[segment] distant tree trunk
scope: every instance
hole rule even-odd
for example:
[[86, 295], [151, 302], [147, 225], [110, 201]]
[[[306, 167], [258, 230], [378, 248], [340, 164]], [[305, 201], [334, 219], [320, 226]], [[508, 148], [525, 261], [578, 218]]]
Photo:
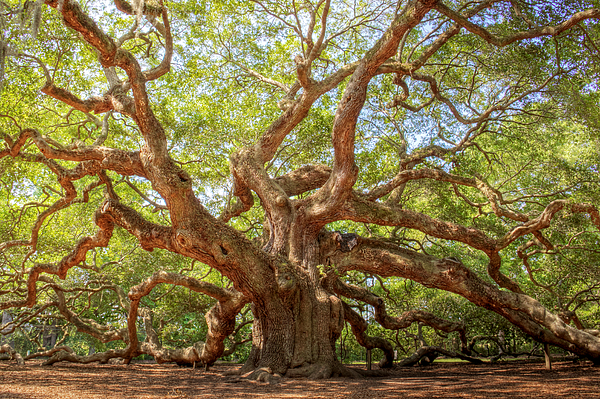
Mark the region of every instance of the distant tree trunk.
[[[14, 345], [14, 340], [12, 337], [12, 333], [10, 334], [5, 335], [10, 329], [9, 327], [5, 327], [0, 333], [0, 345], [5, 344], [7, 344], [14, 348], [15, 344]], [[12, 317], [8, 311], [4, 311], [2, 315], [2, 321], [1, 325], [4, 326], [11, 322], [13, 320]]]
[[498, 333], [498, 343], [499, 355], [500, 355], [504, 354], [506, 345], [505, 335], [503, 330], [500, 330]]
[[549, 346], [546, 342], [543, 347], [544, 351], [545, 361], [545, 368], [548, 370], [552, 370], [552, 363]]
[[48, 326], [49, 325], [44, 325], [43, 330], [43, 346], [47, 349], [52, 349], [55, 345], [57, 340], [58, 334], [58, 333], [55, 321], [54, 323], [53, 321], [52, 325]]

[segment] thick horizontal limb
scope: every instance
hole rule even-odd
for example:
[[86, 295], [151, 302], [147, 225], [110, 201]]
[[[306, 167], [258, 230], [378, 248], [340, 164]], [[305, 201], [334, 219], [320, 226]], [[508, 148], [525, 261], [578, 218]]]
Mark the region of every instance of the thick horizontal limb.
[[123, 94], [117, 94], [114, 90], [101, 97], [93, 97], [83, 100], [79, 98], [69, 91], [55, 86], [52, 82], [47, 82], [41, 89], [42, 93], [52, 97], [82, 112], [100, 114], [113, 110], [128, 116], [135, 116], [135, 108], [133, 103], [133, 99]]
[[481, 364], [484, 362], [480, 359], [476, 358], [466, 355], [463, 353], [448, 350], [440, 347], [434, 346], [423, 346], [417, 350], [414, 354], [397, 363], [396, 367], [408, 367], [412, 366], [416, 364], [422, 359], [426, 356], [431, 355], [435, 355], [440, 354], [454, 358], [459, 358], [463, 360], [466, 360], [474, 364]]
[[488, 236], [481, 230], [433, 218], [425, 214], [406, 209], [370, 201], [355, 195], [347, 201], [343, 216], [348, 219], [358, 222], [372, 223], [387, 226], [400, 226], [415, 229], [434, 237], [466, 243], [470, 246], [488, 253], [496, 249], [496, 241]]
[[173, 236], [173, 229], [169, 227], [156, 224], [148, 221], [144, 218], [134, 209], [122, 204], [118, 201], [113, 199], [107, 199], [101, 207], [101, 211], [109, 217], [112, 222], [126, 230], [137, 238], [142, 248], [148, 251], [158, 248], [174, 251]]
[[331, 168], [325, 165], [305, 165], [291, 172], [276, 178], [273, 180], [285, 191], [288, 196], [296, 196], [321, 187], [328, 179], [331, 173]]
[[50, 358], [43, 363], [43, 365], [53, 365], [54, 363], [66, 361], [68, 362], [86, 364], [95, 362], [106, 363], [111, 359], [116, 358], [123, 358], [126, 356], [126, 352], [123, 348], [118, 350], [110, 350], [103, 352], [98, 352], [91, 355], [78, 355], [72, 352], [62, 350], [54, 352]]
[[410, 279], [426, 286], [456, 293], [464, 297], [475, 304], [494, 311], [503, 316], [523, 330], [537, 339], [596, 360], [600, 359], [600, 339], [591, 334], [569, 326], [556, 315], [550, 312], [536, 300], [526, 295], [508, 291], [503, 291], [479, 278], [476, 274], [455, 259], [440, 259], [402, 248], [393, 244], [358, 237], [358, 244], [349, 252], [335, 251], [329, 257], [328, 262], [336, 265], [338, 271], [357, 270], [382, 276], [396, 276]]
[[[17, 138], [8, 143], [10, 148], [0, 152], [0, 159], [5, 156], [9, 156], [15, 157], [20, 156], [24, 157], [27, 155], [21, 153], [21, 149], [30, 138], [38, 148], [44, 157], [48, 160], [56, 159], [60, 160], [80, 162], [91, 161], [97, 161], [97, 169], [111, 170], [123, 175], [134, 175], [142, 177], [146, 176], [140, 157], [139, 151], [133, 152], [124, 151], [102, 146], [87, 146], [74, 149], [56, 148], [50, 145], [42, 135], [35, 129], [28, 128], [23, 130]], [[60, 168], [62, 174], [67, 173], [65, 168]], [[37, 162], [47, 163], [47, 161], [41, 159]], [[47, 165], [51, 167], [54, 165]]]
[[57, 346], [53, 348], [52, 349], [39, 352], [33, 353], [25, 357], [25, 360], [28, 360], [40, 357], [52, 357], [56, 352], [63, 351], [73, 354], [75, 354], [74, 350], [71, 347], [67, 346]]
[[575, 14], [565, 21], [555, 26], [545, 26], [515, 33], [504, 37], [496, 36], [484, 28], [472, 22], [467, 18], [459, 13], [452, 10], [440, 1], [435, 5], [435, 9], [469, 31], [479, 36], [487, 42], [498, 47], [503, 47], [518, 41], [545, 36], [556, 36], [569, 29], [582, 21], [589, 19], [600, 19], [600, 9], [590, 9]]
[[529, 234], [540, 235], [540, 231], [550, 226], [552, 220], [555, 214], [565, 208], [573, 213], [586, 213], [590, 215], [592, 223], [600, 230], [600, 215], [596, 207], [590, 204], [574, 204], [567, 200], [556, 200], [550, 203], [537, 217], [519, 225], [514, 228], [498, 240], [493, 239], [482, 231], [478, 229], [436, 219], [424, 214], [390, 205], [369, 201], [356, 195], [347, 201], [347, 206], [343, 215], [347, 219], [359, 222], [372, 223], [389, 226], [400, 226], [415, 229], [434, 237], [461, 242], [484, 252], [489, 256], [488, 273], [500, 286], [518, 293], [523, 293], [516, 283], [500, 272], [501, 259], [498, 253], [520, 237]]

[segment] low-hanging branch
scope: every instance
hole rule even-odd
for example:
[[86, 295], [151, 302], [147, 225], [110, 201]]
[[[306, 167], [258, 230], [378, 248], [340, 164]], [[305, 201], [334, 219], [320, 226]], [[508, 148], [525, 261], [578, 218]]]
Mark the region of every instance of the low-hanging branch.
[[527, 333], [539, 340], [576, 353], [600, 353], [600, 345], [592, 334], [568, 326], [558, 316], [546, 311], [545, 307], [536, 300], [526, 295], [508, 291], [503, 291], [484, 281], [459, 261], [452, 259], [441, 259], [402, 248], [388, 242], [358, 237], [357, 244], [350, 252], [334, 251], [329, 250], [327, 260], [330, 264], [334, 264], [339, 274], [353, 269], [385, 277], [394, 276], [411, 279], [428, 287], [442, 289], [459, 294], [475, 304], [494, 311], [512, 321]]
[[482, 364], [483, 362], [481, 359], [467, 355], [463, 353], [453, 351], [437, 346], [422, 346], [412, 355], [398, 362], [395, 367], [401, 368], [402, 367], [410, 367], [420, 362], [427, 357], [429, 364], [432, 357], [436, 357], [440, 354], [452, 358], [457, 358], [468, 361], [474, 364]]
[[414, 323], [422, 323], [435, 329], [449, 333], [454, 331], [458, 332], [462, 345], [464, 351], [467, 347], [467, 338], [464, 324], [460, 322], [454, 322], [442, 319], [428, 312], [417, 310], [406, 311], [399, 317], [390, 316], [387, 312], [385, 302], [382, 298], [362, 287], [346, 283], [337, 277], [336, 271], [332, 270], [327, 273], [323, 280], [324, 286], [339, 295], [366, 303], [372, 306], [374, 310], [375, 319], [384, 329], [393, 330], [406, 329]]
[[[167, 272], [157, 272], [140, 284], [132, 288], [129, 293], [130, 307], [128, 316], [129, 338], [127, 361], [141, 353], [151, 354], [160, 363], [167, 362], [190, 363], [199, 362], [210, 366], [223, 355], [225, 349], [224, 340], [235, 330], [235, 319], [237, 315], [248, 301], [244, 295], [232, 289], [223, 288], [191, 277]], [[149, 294], [156, 285], [165, 283], [174, 285], [183, 286], [193, 291], [209, 295], [218, 301], [205, 316], [208, 327], [206, 342], [197, 342], [191, 347], [180, 349], [173, 349], [163, 348], [152, 325], [152, 312], [148, 309], [138, 310], [141, 299]], [[145, 322], [147, 338], [145, 342], [138, 344], [136, 324], [138, 313], [142, 314]]]
[[383, 338], [370, 336], [365, 333], [369, 325], [360, 315], [345, 302], [343, 302], [344, 318], [351, 326], [352, 331], [356, 338], [359, 344], [367, 349], [379, 348], [384, 352], [384, 356], [379, 363], [379, 368], [389, 368], [393, 366], [394, 356], [394, 349], [391, 343], [387, 340]]

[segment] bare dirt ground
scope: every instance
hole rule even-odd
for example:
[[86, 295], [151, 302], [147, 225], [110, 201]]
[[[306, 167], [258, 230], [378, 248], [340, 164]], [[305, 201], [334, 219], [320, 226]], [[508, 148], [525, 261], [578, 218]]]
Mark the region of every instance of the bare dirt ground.
[[304, 379], [284, 379], [279, 383], [271, 385], [243, 380], [222, 374], [235, 366], [218, 364], [209, 371], [179, 367], [175, 365], [142, 364], [122, 365], [96, 365], [56, 364], [50, 367], [43, 367], [38, 363], [28, 362], [26, 366], [19, 366], [14, 362], [0, 362], [0, 398], [22, 399], [29, 398], [99, 398], [103, 399], [122, 398], [380, 398], [555, 398], [600, 398], [600, 368], [593, 368], [590, 363], [554, 362], [552, 371], [544, 370], [544, 364], [516, 362], [478, 365], [459, 363], [437, 363], [428, 367], [416, 367], [394, 371], [390, 376], [357, 380], [338, 378], [325, 381], [311, 381]]

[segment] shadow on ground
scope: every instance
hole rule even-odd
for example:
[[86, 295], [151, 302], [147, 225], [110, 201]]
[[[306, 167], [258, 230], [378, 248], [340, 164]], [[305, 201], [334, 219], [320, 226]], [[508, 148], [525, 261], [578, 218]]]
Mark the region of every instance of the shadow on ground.
[[222, 374], [235, 366], [218, 364], [210, 370], [183, 368], [173, 365], [142, 364], [122, 365], [90, 365], [56, 364], [51, 367], [44, 367], [37, 363], [29, 363], [25, 366], [18, 366], [13, 362], [0, 362], [0, 398], [22, 399], [27, 398], [201, 398], [407, 398], [488, 398], [499, 397], [522, 398], [596, 398], [600, 396], [600, 368], [593, 368], [590, 363], [579, 364], [568, 362], [555, 363], [552, 371], [545, 370], [543, 364], [511, 362], [481, 365], [442, 363], [423, 368], [419, 367], [397, 370], [387, 377], [355, 380], [340, 378], [323, 381], [311, 381], [304, 379], [285, 379], [274, 385], [239, 380]]

